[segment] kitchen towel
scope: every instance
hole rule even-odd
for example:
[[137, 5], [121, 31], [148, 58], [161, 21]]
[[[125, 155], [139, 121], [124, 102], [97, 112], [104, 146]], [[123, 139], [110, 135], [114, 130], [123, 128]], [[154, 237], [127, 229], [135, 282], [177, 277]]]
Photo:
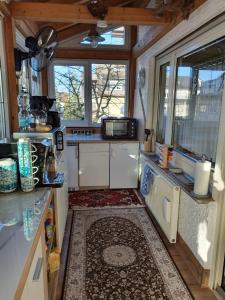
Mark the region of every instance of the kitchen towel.
[[147, 196], [149, 194], [150, 188], [152, 184], [153, 180], [153, 174], [151, 168], [146, 164], [144, 168], [142, 180], [141, 189], [141, 193], [145, 196]]

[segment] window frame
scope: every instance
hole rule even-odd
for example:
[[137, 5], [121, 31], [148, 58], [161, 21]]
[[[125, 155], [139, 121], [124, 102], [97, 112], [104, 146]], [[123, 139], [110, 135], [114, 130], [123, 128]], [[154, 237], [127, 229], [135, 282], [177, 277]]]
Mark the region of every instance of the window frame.
[[2, 88], [3, 103], [1, 103], [2, 107], [2, 111], [0, 111], [2, 115], [3, 119], [2, 121], [3, 125], [3, 138], [9, 138], [10, 136], [10, 128], [9, 109], [8, 105], [9, 101], [8, 90], [8, 85], [6, 76], [7, 72], [6, 67], [6, 56], [5, 49], [4, 44], [5, 46], [4, 39], [4, 29], [3, 18], [0, 14], [0, 64], [1, 68], [0, 70], [1, 72]]
[[77, 127], [81, 126], [86, 127], [99, 127], [102, 125], [99, 123], [92, 123], [92, 89], [90, 88], [91, 84], [92, 76], [91, 68], [92, 64], [121, 64], [126, 66], [126, 77], [125, 100], [125, 116], [128, 116], [129, 96], [129, 60], [97, 60], [91, 59], [87, 60], [69, 59], [54, 59], [48, 69], [48, 73], [49, 83], [48, 81], [49, 89], [49, 96], [55, 99], [54, 81], [55, 83], [54, 70], [54, 65], [63, 65], [80, 66], [84, 65], [85, 67], [85, 107], [85, 116], [84, 120], [62, 120], [62, 124], [68, 127]]
[[[157, 135], [158, 121], [159, 97], [160, 97], [160, 74], [161, 66], [162, 66], [168, 63], [170, 64], [170, 74], [168, 90], [168, 118], [167, 122], [168, 128], [165, 129], [165, 139], [164, 143], [167, 144], [171, 144], [173, 132], [173, 114], [175, 101], [174, 100], [175, 89], [176, 71], [176, 60], [174, 55], [165, 55], [167, 56], [161, 58], [156, 61], [156, 68], [155, 79], [156, 77], [155, 87], [154, 116], [153, 125], [154, 123], [154, 129]], [[160, 145], [160, 143], [156, 141], [156, 143]]]
[[[186, 43], [184, 42], [179, 46], [171, 48], [171, 50], [168, 50], [161, 54], [156, 57], [156, 63], [155, 65], [156, 69], [154, 101], [154, 114], [153, 127], [156, 133], [157, 130], [158, 118], [158, 107], [160, 75], [160, 66], [169, 61], [171, 62], [171, 69], [172, 75], [171, 80], [169, 86], [169, 92], [171, 99], [169, 114], [169, 123], [168, 134], [166, 135], [165, 144], [171, 144], [173, 140], [173, 128], [174, 112], [175, 98], [176, 82], [177, 62], [178, 58], [186, 55], [193, 51], [197, 50], [202, 47], [224, 36], [225, 36], [224, 31], [225, 26], [223, 22], [221, 24], [208, 30], [203, 33], [199, 33], [199, 35], [193, 37], [192, 39], [188, 38]], [[222, 125], [222, 118], [220, 118], [219, 129]], [[156, 142], [157, 147], [161, 145], [160, 143]]]

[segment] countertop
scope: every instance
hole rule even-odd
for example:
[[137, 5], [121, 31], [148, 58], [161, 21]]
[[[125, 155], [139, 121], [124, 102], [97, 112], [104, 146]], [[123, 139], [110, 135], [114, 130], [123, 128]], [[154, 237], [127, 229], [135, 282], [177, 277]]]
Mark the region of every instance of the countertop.
[[13, 299], [25, 266], [27, 258], [30, 254], [31, 248], [39, 228], [43, 215], [46, 210], [51, 193], [51, 188], [40, 188], [30, 193], [16, 192], [8, 194], [0, 194], [0, 299], [9, 300]]
[[168, 179], [178, 186], [195, 201], [199, 204], [207, 204], [212, 201], [214, 201], [211, 195], [206, 196], [202, 197], [196, 197], [193, 192], [194, 186], [194, 184], [186, 184], [182, 182], [179, 178], [179, 175], [177, 175], [172, 172], [168, 169], [161, 168], [159, 165], [157, 155], [141, 150], [141, 154], [148, 158], [148, 162], [154, 167], [155, 167], [157, 171], [163, 175]]
[[94, 143], [98, 142], [99, 143], [129, 143], [140, 142], [137, 140], [125, 140], [107, 139], [103, 139], [101, 135], [101, 134], [83, 135], [68, 134], [64, 136], [64, 141], [68, 142], [77, 143]]

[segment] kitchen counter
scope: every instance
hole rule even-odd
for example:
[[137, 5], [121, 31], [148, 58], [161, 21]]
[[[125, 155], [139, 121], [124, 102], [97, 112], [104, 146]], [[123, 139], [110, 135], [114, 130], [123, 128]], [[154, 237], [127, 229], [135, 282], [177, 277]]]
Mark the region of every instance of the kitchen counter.
[[[195, 201], [199, 204], [207, 204], [212, 201], [214, 201], [211, 195], [200, 197], [195, 196], [193, 192], [194, 188], [194, 183], [186, 184], [182, 181], [182, 175], [176, 174], [171, 171], [168, 169], [161, 168], [158, 162], [158, 156], [152, 153], [146, 152], [142, 150], [141, 149], [141, 154], [145, 156], [148, 160], [148, 161], [152, 166], [156, 168], [157, 171], [166, 177], [177, 185], [187, 194]], [[185, 179], [187, 180], [188, 179], [184, 178]]]
[[30, 193], [16, 192], [8, 194], [0, 194], [0, 299], [9, 300], [13, 300], [26, 266], [28, 258], [32, 253], [32, 249], [37, 241], [39, 231], [44, 221], [44, 215], [47, 210], [51, 196], [52, 191], [51, 188], [40, 188]]
[[73, 143], [97, 143], [95, 142], [102, 143], [125, 143], [140, 142], [137, 140], [123, 140], [107, 139], [103, 139], [101, 135], [102, 134], [84, 135], [80, 135], [68, 134], [64, 136], [64, 141], [68, 143], [72, 142]]

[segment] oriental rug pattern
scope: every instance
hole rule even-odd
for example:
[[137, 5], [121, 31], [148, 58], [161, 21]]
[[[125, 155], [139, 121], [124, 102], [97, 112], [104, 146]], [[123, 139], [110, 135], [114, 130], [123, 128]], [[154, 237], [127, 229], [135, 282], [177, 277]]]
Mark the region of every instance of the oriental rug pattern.
[[75, 210], [91, 209], [96, 208], [107, 208], [118, 207], [123, 208], [128, 206], [131, 207], [145, 207], [138, 196], [137, 198], [136, 191], [132, 189], [109, 190], [105, 189], [105, 190], [101, 190], [81, 191], [73, 192], [69, 194], [69, 203], [71, 208]]
[[66, 274], [64, 294], [64, 300], [98, 300], [102, 299], [109, 300], [146, 300], [150, 299], [159, 300], [166, 299], [187, 300], [191, 300], [192, 298], [156, 231], [144, 208], [131, 209], [86, 210], [80, 211], [75, 211], [74, 215], [67, 269]]

